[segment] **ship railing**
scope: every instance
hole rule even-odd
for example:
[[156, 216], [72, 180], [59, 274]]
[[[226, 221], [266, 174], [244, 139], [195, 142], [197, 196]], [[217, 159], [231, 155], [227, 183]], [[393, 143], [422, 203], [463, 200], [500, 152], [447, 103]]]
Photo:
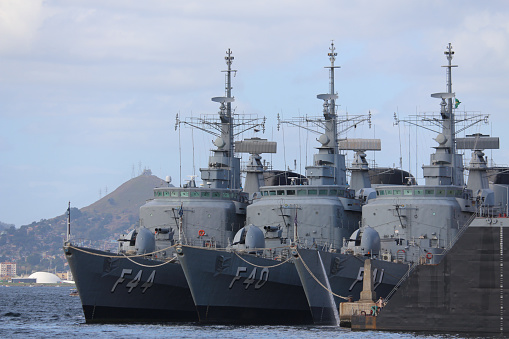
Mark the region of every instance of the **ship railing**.
[[481, 205], [476, 214], [478, 218], [479, 217], [488, 217], [493, 218], [498, 216], [499, 217], [503, 217], [501, 216], [507, 217], [507, 214], [506, 209], [501, 206], [487, 206]]
[[394, 287], [385, 298], [384, 300], [386, 304], [388, 303], [390, 299], [393, 295], [399, 288], [403, 282], [407, 279], [416, 267], [418, 266], [419, 262], [417, 261], [412, 264], [407, 271]]
[[81, 247], [87, 247], [114, 253], [118, 252], [118, 245], [117, 241], [111, 240], [95, 240], [83, 238], [72, 238], [69, 240], [69, 244], [74, 246]]

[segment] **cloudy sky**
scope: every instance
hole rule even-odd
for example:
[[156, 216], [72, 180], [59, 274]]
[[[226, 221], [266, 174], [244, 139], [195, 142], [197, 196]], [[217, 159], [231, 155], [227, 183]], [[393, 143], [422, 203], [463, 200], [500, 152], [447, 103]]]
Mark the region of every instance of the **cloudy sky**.
[[233, 68], [239, 71], [233, 81], [236, 112], [267, 117], [266, 132], [257, 136], [279, 141], [278, 156], [266, 156], [276, 168], [290, 167], [302, 172], [317, 143], [315, 135], [287, 126], [277, 131], [277, 113], [286, 118], [308, 115], [320, 115], [322, 107], [315, 95], [328, 92], [327, 53], [332, 39], [338, 49], [336, 87], [340, 114], [372, 114], [372, 128], [365, 126], [349, 132], [346, 137], [374, 137], [382, 139], [382, 151], [367, 156], [381, 166], [395, 165], [414, 172], [427, 162], [433, 145], [432, 136], [414, 128], [393, 126], [394, 111], [402, 117], [439, 110], [439, 101], [430, 97], [431, 93], [445, 91], [445, 47], [450, 41], [454, 50], [453, 90], [462, 103], [461, 109], [490, 114], [490, 123], [469, 130], [501, 137], [501, 150], [486, 153], [498, 164], [509, 164], [509, 137], [504, 133], [508, 124], [509, 26], [509, 2], [502, 1], [350, 1], [337, 0], [293, 1], [117, 0], [0, 0], [0, 221], [19, 226], [64, 213], [69, 200], [77, 208], [87, 206], [139, 173], [140, 169], [149, 168], [159, 177], [172, 176], [175, 185], [206, 164], [213, 137], [198, 130], [182, 129], [180, 138], [182, 163], [179, 167], [179, 133], [174, 129], [176, 113], [186, 117], [217, 113], [218, 107], [210, 98], [224, 95], [225, 51], [230, 47], [235, 58]]

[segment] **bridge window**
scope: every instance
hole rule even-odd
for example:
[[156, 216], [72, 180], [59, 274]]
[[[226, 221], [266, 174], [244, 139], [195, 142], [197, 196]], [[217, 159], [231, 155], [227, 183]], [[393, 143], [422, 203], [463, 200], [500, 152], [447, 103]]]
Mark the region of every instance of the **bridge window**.
[[176, 191], [171, 191], [171, 193], [170, 193], [172, 197], [177, 197], [178, 196], [178, 192]]
[[404, 195], [413, 195], [413, 190], [411, 189], [404, 189], [403, 191]]
[[425, 192], [421, 189], [415, 189], [414, 192], [415, 196], [416, 195], [422, 196], [424, 193]]
[[445, 196], [445, 190], [443, 189], [437, 189], [436, 196]]
[[192, 193], [191, 191], [191, 197], [199, 197], [200, 196], [200, 192], [193, 191]]
[[285, 191], [283, 190], [277, 190], [277, 195], [285, 195]]
[[180, 194], [181, 192], [181, 197], [189, 197], [189, 192], [185, 191], [181, 191]]
[[317, 190], [315, 189], [312, 189], [308, 190], [308, 195], [317, 195]]
[[201, 192], [201, 197], [208, 197], [206, 198], [210, 197], [210, 192]]
[[336, 189], [333, 189], [329, 190], [329, 195], [331, 196], [335, 196], [337, 195], [337, 191]]
[[433, 189], [426, 189], [425, 191], [425, 195], [428, 196], [434, 196], [435, 194], [435, 190]]
[[327, 193], [327, 190], [319, 190], [319, 195], [327, 195], [328, 191]]
[[220, 198], [220, 192], [212, 192], [212, 198]]
[[295, 195], [295, 190], [287, 190], [287, 195]]
[[303, 189], [301, 190], [299, 190], [297, 191], [297, 195], [307, 195], [307, 191]]

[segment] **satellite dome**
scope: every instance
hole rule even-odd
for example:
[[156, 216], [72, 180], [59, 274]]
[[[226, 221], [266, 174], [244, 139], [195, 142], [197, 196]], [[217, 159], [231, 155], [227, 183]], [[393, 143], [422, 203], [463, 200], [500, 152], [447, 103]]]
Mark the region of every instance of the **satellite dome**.
[[361, 239], [361, 245], [367, 253], [378, 254], [380, 251], [381, 243], [379, 233], [374, 229], [368, 226], [363, 229]]
[[34, 279], [36, 279], [36, 283], [50, 284], [61, 283], [62, 281], [59, 277], [52, 273], [46, 272], [35, 272], [29, 276], [29, 278]]
[[138, 231], [137, 238], [136, 236], [135, 246], [137, 254], [144, 254], [153, 252], [155, 249], [155, 239], [154, 235], [151, 231], [144, 227], [141, 227]]
[[[247, 248], [245, 249], [254, 248], [261, 248], [265, 247], [265, 241], [263, 231], [253, 225], [247, 225], [239, 230], [236, 234], [233, 240], [233, 246], [237, 245], [237, 249], [238, 248]], [[243, 245], [239, 247], [238, 245]]]

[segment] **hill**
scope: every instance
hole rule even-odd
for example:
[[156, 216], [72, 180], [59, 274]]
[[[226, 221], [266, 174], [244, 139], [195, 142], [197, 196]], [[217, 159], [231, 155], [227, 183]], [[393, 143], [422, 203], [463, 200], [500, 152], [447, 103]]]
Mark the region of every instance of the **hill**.
[[12, 224], [8, 224], [0, 221], [0, 231], [2, 231], [4, 229], [8, 229], [16, 225]]
[[[110, 249], [116, 246], [116, 241], [121, 233], [133, 228], [138, 224], [139, 216], [139, 208], [149, 199], [153, 197], [153, 188], [167, 184], [163, 180], [151, 174], [151, 170], [146, 170], [143, 174], [128, 181], [106, 196], [90, 205], [80, 209], [71, 207], [71, 233], [74, 240], [93, 247]], [[66, 236], [67, 219], [66, 210], [63, 214], [51, 219], [45, 219], [22, 226], [18, 229], [11, 227], [0, 231], [0, 262], [9, 261], [18, 263], [18, 272], [30, 271], [32, 269], [45, 270], [52, 269], [63, 270], [66, 263], [62, 249], [63, 242]]]
[[127, 229], [135, 227], [138, 223], [139, 217], [139, 208], [149, 199], [153, 197], [153, 188], [162, 186], [167, 184], [163, 180], [151, 174], [148, 170], [147, 172], [126, 182], [109, 194], [92, 204], [81, 209], [79, 215], [71, 215], [72, 233], [80, 237], [92, 240], [100, 240], [113, 235], [117, 233], [121, 233]]

